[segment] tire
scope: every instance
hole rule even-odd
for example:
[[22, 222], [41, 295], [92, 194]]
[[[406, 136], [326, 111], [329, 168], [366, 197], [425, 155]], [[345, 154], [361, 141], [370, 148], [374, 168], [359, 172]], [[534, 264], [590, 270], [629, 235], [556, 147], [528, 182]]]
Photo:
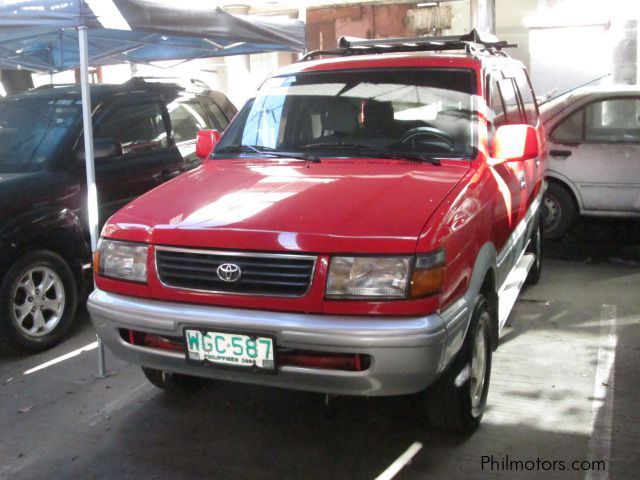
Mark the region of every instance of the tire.
[[540, 220], [536, 222], [536, 227], [532, 233], [531, 238], [527, 247], [526, 252], [534, 255], [535, 259], [531, 268], [525, 281], [525, 285], [534, 285], [538, 283], [540, 279], [542, 270], [542, 244], [543, 232], [542, 221]]
[[[477, 429], [486, 408], [486, 402], [488, 393], [492, 360], [492, 351], [490, 343], [491, 315], [487, 300], [483, 295], [479, 295], [477, 299], [465, 340], [459, 352], [442, 376], [424, 392], [427, 412], [427, 419], [430, 425], [437, 429], [455, 433], [471, 434]], [[479, 386], [478, 378], [482, 379]], [[479, 362], [481, 356], [484, 361]]]
[[78, 296], [76, 280], [69, 266], [61, 256], [46, 250], [38, 250], [18, 258], [7, 271], [0, 287], [0, 306], [2, 314], [0, 318], [0, 337], [16, 349], [33, 352], [41, 351], [53, 347], [63, 339], [75, 317]]
[[573, 223], [577, 214], [577, 210], [575, 202], [570, 193], [562, 186], [551, 181], [543, 198], [542, 206], [544, 237], [551, 240], [559, 239], [565, 235]]
[[197, 377], [163, 371], [146, 367], [141, 367], [144, 374], [148, 381], [158, 388], [172, 393], [187, 392], [193, 392], [199, 390], [203, 383], [203, 379]]

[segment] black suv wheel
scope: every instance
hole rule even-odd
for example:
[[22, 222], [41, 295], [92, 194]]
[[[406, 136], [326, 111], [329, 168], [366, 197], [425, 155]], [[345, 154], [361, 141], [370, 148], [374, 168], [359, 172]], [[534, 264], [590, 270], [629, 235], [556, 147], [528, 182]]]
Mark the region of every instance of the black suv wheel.
[[424, 392], [427, 410], [427, 419], [432, 426], [438, 429], [456, 433], [473, 433], [478, 427], [486, 407], [492, 361], [492, 352], [490, 341], [491, 318], [488, 302], [484, 296], [478, 295], [470, 324], [463, 346], [442, 376]]
[[39, 351], [52, 347], [61, 340], [69, 328], [74, 318], [77, 304], [77, 287], [73, 273], [63, 258], [51, 251], [39, 250], [25, 255], [17, 259], [6, 273], [0, 288], [0, 306], [2, 314], [0, 318], [0, 332], [4, 338], [17, 348], [30, 351]]

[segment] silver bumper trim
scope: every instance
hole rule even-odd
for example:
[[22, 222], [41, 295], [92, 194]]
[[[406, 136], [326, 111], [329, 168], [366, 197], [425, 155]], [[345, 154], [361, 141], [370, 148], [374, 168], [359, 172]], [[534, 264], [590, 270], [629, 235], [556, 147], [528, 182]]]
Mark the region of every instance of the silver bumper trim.
[[[362, 395], [390, 395], [414, 393], [427, 387], [435, 378], [443, 366], [446, 338], [445, 324], [438, 314], [415, 317], [389, 317], [329, 315], [277, 312], [178, 303], [130, 297], [96, 290], [89, 297], [88, 308], [95, 328], [105, 343], [116, 356], [144, 366], [206, 377], [328, 393]], [[229, 330], [236, 329], [240, 332], [263, 332], [274, 336], [278, 347], [310, 350], [365, 354], [371, 356], [371, 365], [366, 371], [356, 372], [281, 366], [276, 375], [257, 375], [248, 372], [199, 367], [187, 364], [182, 354], [132, 345], [122, 339], [118, 330], [124, 328], [171, 336], [181, 336], [186, 325]]]

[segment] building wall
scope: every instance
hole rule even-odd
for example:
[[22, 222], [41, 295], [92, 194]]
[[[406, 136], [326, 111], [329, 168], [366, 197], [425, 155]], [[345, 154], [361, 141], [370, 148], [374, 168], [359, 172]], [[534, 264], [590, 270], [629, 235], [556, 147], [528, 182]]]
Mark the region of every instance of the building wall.
[[523, 19], [536, 14], [538, 6], [538, 0], [496, 0], [496, 35], [501, 39], [518, 45], [518, 48], [510, 49], [508, 51], [511, 56], [523, 62], [529, 69], [531, 60], [530, 55], [529, 30], [523, 25]]
[[379, 3], [335, 6], [323, 8], [308, 8], [307, 13], [307, 46], [309, 50], [328, 49], [336, 48], [338, 37], [347, 36], [366, 38], [412, 37], [427, 35], [442, 35], [467, 33], [469, 29], [469, 0], [452, 2], [440, 2], [440, 6], [420, 8], [417, 3]]
[[[529, 39], [530, 65], [533, 83], [539, 94], [556, 90], [556, 94], [588, 82], [603, 83], [637, 84], [639, 79], [638, 70], [638, 25], [640, 18], [640, 1], [633, 0], [538, 0], [536, 14], [524, 20]], [[608, 74], [605, 79], [597, 80]]]

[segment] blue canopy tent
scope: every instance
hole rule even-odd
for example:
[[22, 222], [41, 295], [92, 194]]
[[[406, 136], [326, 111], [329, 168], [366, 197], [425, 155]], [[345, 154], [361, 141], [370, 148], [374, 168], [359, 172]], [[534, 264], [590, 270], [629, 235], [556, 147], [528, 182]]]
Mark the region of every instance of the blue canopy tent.
[[305, 47], [304, 25], [301, 21], [229, 14], [205, 2], [201, 6], [189, 8], [177, 7], [163, 0], [0, 0], [0, 67], [49, 72], [56, 72], [78, 67], [80, 63], [79, 27], [86, 27], [88, 32], [87, 44], [90, 63], [96, 65], [120, 63], [144, 63], [163, 60], [187, 59], [278, 51], [302, 51]]
[[92, 248], [95, 252], [98, 236], [98, 223], [88, 71], [89, 65], [104, 65], [118, 63], [144, 63], [163, 60], [193, 59], [274, 51], [303, 51], [305, 47], [305, 30], [303, 21], [230, 14], [205, 1], [197, 2], [189, 1], [185, 7], [165, 0], [0, 0], [0, 68], [21, 69], [51, 73], [80, 67], [83, 108], [84, 140], [86, 154], [89, 222]]
[[[80, 67], [88, 201], [88, 215], [92, 252], [96, 249], [98, 237], [98, 211], [95, 175], [88, 67], [118, 63], [145, 63], [162, 60], [182, 60], [273, 51], [303, 51], [305, 47], [305, 30], [303, 21], [229, 14], [205, 1], [189, 1], [177, 6], [166, 0], [0, 0], [0, 68], [21, 69], [51, 73]], [[102, 344], [98, 338], [99, 354], [99, 378], [106, 376]]]

